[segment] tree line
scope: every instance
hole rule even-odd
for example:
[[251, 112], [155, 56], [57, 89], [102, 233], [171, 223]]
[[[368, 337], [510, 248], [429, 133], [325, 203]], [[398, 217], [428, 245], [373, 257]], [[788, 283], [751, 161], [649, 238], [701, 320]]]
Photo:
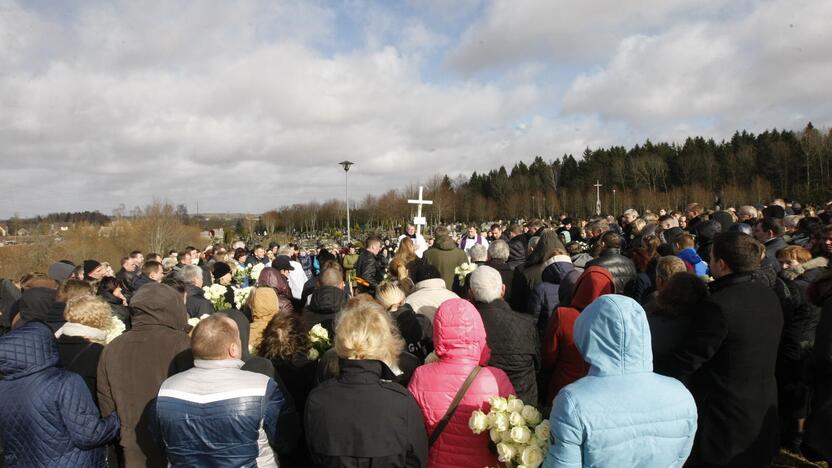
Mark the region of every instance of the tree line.
[[[585, 150], [578, 158], [570, 153], [549, 162], [538, 155], [528, 164], [520, 160], [509, 169], [504, 166], [485, 172], [474, 172], [469, 176], [436, 175], [425, 184], [425, 197], [435, 202], [427, 211], [428, 222], [475, 221], [555, 216], [561, 214], [582, 217], [594, 215], [596, 202], [596, 183], [600, 184], [602, 213], [619, 213], [630, 206], [639, 210], [680, 209], [692, 201], [711, 207], [718, 196], [725, 207], [768, 202], [776, 196], [805, 202], [825, 202], [832, 194], [832, 131], [820, 131], [810, 123], [804, 129], [797, 131], [773, 129], [757, 134], [738, 130], [730, 139], [718, 142], [701, 137], [689, 137], [682, 144], [646, 141], [629, 149], [621, 146]], [[414, 217], [415, 207], [406, 201], [416, 196], [417, 187], [409, 186], [402, 190], [393, 190], [351, 202], [351, 220], [354, 227], [390, 227], [399, 225]], [[327, 201], [296, 204], [267, 212], [268, 224], [276, 229], [292, 231], [313, 231], [341, 228], [345, 222], [344, 200], [332, 199]]]

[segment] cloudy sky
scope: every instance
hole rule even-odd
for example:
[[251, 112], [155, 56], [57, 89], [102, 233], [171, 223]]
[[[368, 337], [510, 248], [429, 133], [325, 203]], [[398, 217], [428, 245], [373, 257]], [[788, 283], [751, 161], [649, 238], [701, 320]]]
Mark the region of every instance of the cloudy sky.
[[354, 198], [424, 181], [436, 173], [467, 174], [542, 156], [548, 160], [591, 147], [634, 144], [647, 139], [678, 141], [691, 134], [726, 138], [736, 129], [802, 128], [809, 119], [822, 128], [832, 125], [832, 0], [593, 0], [578, 0], [246, 1], [90, 1], [0, 0], [0, 217], [96, 209], [108, 214], [121, 203], [129, 208], [162, 198], [205, 212], [232, 211], [258, 212], [292, 203], [343, 196], [344, 175], [337, 162], [347, 159], [357, 162], [349, 177]]

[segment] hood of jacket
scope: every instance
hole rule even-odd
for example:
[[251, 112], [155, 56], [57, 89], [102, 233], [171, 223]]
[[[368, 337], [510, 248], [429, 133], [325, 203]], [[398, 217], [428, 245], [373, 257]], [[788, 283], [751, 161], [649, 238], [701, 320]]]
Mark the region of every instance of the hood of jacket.
[[565, 252], [565, 248], [560, 240], [555, 230], [547, 229], [540, 234], [540, 239], [532, 252], [527, 256], [525, 263], [526, 267], [543, 263], [547, 259], [551, 257], [556, 248]]
[[19, 306], [19, 315], [22, 321], [42, 321], [46, 322], [51, 317], [50, 310], [55, 302], [56, 290], [44, 287], [34, 287], [24, 291], [21, 296]]
[[560, 284], [562, 279], [566, 277], [571, 271], [575, 270], [575, 267], [572, 263], [570, 257], [566, 256], [558, 256], [551, 257], [552, 262], [542, 271], [541, 278], [543, 282], [556, 284]]
[[132, 296], [130, 305], [133, 310], [132, 325], [133, 329], [140, 328], [144, 326], [162, 326], [183, 331], [187, 328], [187, 314], [182, 295], [170, 286], [153, 282], [145, 285]]
[[251, 293], [249, 300], [249, 305], [251, 312], [253, 322], [258, 322], [263, 321], [268, 322], [279, 310], [279, 305], [277, 293], [273, 288], [266, 286], [257, 286]]
[[332, 286], [321, 286], [313, 292], [310, 299], [309, 308], [311, 311], [319, 314], [337, 314], [346, 303], [346, 297], [342, 289]]
[[695, 265], [703, 261], [701, 257], [697, 253], [695, 249], [691, 247], [692, 248], [686, 248], [678, 252], [676, 256], [692, 265]]
[[58, 346], [51, 329], [43, 323], [37, 322], [29, 322], [0, 338], [0, 372], [6, 380], [18, 379], [57, 365], [59, 360]]
[[445, 251], [449, 251], [458, 248], [457, 244], [448, 236], [440, 236], [435, 239], [433, 246], [441, 250]]
[[615, 287], [613, 278], [609, 271], [604, 268], [596, 266], [593, 266], [586, 269], [577, 280], [573, 288], [570, 305], [578, 310], [582, 310], [599, 297], [606, 294], [611, 294], [615, 292]]
[[486, 340], [486, 332], [480, 314], [471, 303], [463, 299], [449, 299], [442, 303], [438, 309], [434, 318], [434, 328], [433, 332], [435, 353], [440, 359], [465, 360], [484, 366], [488, 363], [491, 353]]
[[291, 292], [288, 280], [279, 270], [271, 267], [267, 267], [263, 269], [257, 282], [258, 286], [267, 286], [273, 288], [279, 296], [291, 297]]
[[622, 295], [610, 294], [598, 298], [583, 311], [575, 322], [574, 336], [577, 347], [590, 367], [589, 375], [604, 376], [616, 376], [648, 372], [652, 372], [653, 364], [650, 330], [644, 309], [634, 300]]

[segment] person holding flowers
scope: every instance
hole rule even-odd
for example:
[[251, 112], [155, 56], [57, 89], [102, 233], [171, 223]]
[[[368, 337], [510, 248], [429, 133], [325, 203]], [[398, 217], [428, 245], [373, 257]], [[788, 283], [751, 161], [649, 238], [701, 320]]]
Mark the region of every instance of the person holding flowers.
[[690, 454], [697, 426], [697, 409], [692, 395], [678, 380], [653, 373], [653, 361], [650, 330], [644, 310], [635, 300], [621, 295], [610, 294], [599, 297], [580, 314], [574, 325], [574, 339], [578, 349], [590, 366], [588, 375], [563, 388], [555, 399], [550, 419], [553, 444], [549, 446], [543, 467], [617, 466], [660, 467], [682, 467]]
[[[487, 344], [485, 328], [479, 313], [471, 303], [462, 299], [449, 299], [441, 304], [434, 318], [433, 332], [435, 351], [438, 361], [418, 367], [408, 387], [422, 410], [428, 435], [435, 439], [430, 448], [428, 466], [436, 468], [443, 467], [482, 467], [499, 465], [497, 457], [489, 448], [489, 434], [485, 432], [478, 434], [472, 433], [468, 423], [473, 412], [478, 410], [487, 412], [490, 408], [489, 398], [493, 396], [507, 396], [516, 393], [505, 371], [487, 366], [491, 352]], [[450, 418], [446, 418], [452, 402], [471, 375], [473, 376], [463, 394], [456, 409]], [[442, 419], [448, 419], [441, 433], [435, 433]]]

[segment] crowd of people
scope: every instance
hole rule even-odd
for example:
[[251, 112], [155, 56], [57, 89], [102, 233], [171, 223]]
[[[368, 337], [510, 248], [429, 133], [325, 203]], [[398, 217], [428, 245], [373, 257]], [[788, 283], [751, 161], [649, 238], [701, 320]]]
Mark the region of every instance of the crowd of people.
[[[810, 461], [832, 462], [832, 205], [819, 211], [777, 198], [768, 205], [709, 210], [692, 203], [682, 212], [624, 210], [622, 216], [439, 226], [423, 237], [412, 224], [385, 235], [370, 234], [358, 244], [305, 249], [293, 244], [246, 246], [243, 242], [159, 253], [130, 252], [117, 270], [96, 260], [58, 261], [47, 270], [0, 282], [0, 437], [5, 466], [102, 466], [471, 467], [504, 466], [501, 434], [474, 432], [468, 423], [475, 411], [488, 412], [492, 398], [513, 396], [549, 415], [550, 436], [539, 456], [523, 454], [523, 466], [768, 466], [781, 449]], [[210, 285], [226, 286], [223, 302], [205, 297]]]

